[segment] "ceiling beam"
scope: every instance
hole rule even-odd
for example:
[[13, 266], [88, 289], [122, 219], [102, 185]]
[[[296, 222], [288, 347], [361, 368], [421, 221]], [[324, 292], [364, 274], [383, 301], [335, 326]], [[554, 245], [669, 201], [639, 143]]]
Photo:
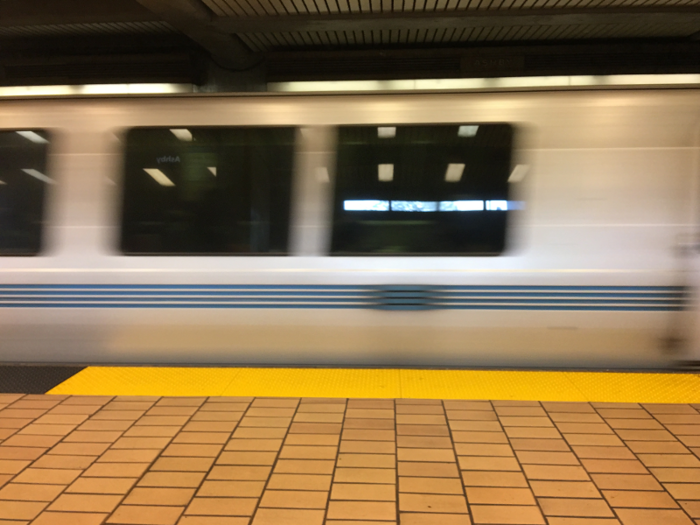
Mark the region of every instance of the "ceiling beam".
[[136, 0], [142, 5], [177, 29], [208, 52], [216, 63], [225, 68], [235, 70], [244, 70], [255, 66], [262, 59], [250, 51], [236, 36], [221, 30], [212, 23], [216, 16], [199, 0]]
[[457, 11], [403, 12], [356, 14], [337, 14], [237, 17], [220, 17], [214, 20], [212, 25], [222, 32], [233, 34], [260, 33], [315, 32], [428, 29], [495, 28], [521, 26], [610, 25], [680, 25], [684, 26], [695, 25], [700, 32], [700, 7], [680, 8], [621, 9], [617, 8], [567, 10], [563, 9], [541, 9], [490, 11], [461, 10]]
[[59, 2], [55, 0], [0, 0], [0, 27], [13, 27], [99, 23], [160, 21], [158, 17], [134, 0], [63, 0]]

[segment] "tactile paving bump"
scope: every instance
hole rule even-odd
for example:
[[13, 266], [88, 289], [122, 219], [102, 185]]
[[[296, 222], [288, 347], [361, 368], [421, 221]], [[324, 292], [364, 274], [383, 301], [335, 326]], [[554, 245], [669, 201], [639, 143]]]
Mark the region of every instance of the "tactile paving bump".
[[0, 367], [0, 393], [12, 393], [43, 394], [83, 370], [85, 367], [65, 366], [38, 366], [28, 365], [24, 366], [20, 365], [5, 365]]
[[697, 374], [679, 373], [624, 373], [602, 372], [564, 372], [567, 376], [586, 397], [586, 400], [596, 402], [625, 402], [648, 403], [700, 403], [700, 378]]

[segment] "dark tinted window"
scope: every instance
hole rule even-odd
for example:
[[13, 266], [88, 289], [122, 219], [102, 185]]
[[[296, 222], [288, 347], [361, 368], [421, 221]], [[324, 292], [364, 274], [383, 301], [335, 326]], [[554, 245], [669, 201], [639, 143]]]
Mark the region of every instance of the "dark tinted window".
[[291, 128], [205, 128], [171, 129], [136, 128], [129, 131], [127, 137], [122, 224], [122, 250], [128, 254], [283, 254], [287, 252], [291, 181], [295, 130]]
[[55, 181], [46, 175], [48, 136], [45, 132], [37, 130], [25, 130], [21, 131], [0, 131], [0, 255], [34, 255], [40, 251], [41, 245], [45, 187]]
[[497, 255], [504, 251], [508, 202], [508, 180], [510, 172], [513, 128], [506, 124], [464, 124], [458, 125], [406, 126], [348, 126], [339, 129], [333, 220], [332, 253], [339, 254]]

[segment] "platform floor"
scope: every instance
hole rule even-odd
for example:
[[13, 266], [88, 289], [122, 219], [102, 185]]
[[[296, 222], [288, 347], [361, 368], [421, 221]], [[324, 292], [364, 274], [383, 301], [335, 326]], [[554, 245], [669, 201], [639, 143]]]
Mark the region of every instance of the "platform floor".
[[[100, 368], [87, 367], [53, 388], [50, 394], [0, 394], [0, 525], [391, 525], [700, 525], [700, 378], [694, 374], [617, 374], [569, 372], [248, 369]], [[253, 397], [240, 394], [251, 391], [287, 397]]]

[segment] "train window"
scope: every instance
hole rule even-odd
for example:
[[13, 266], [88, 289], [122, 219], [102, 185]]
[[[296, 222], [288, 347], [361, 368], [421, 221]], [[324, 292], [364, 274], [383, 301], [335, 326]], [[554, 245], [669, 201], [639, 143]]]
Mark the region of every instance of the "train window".
[[0, 131], [0, 256], [35, 255], [40, 251], [41, 246], [45, 191], [46, 185], [55, 182], [46, 173], [48, 137], [46, 132], [39, 130], [21, 130], [17, 131]]
[[238, 127], [232, 128], [134, 128], [127, 133], [122, 218], [121, 248], [124, 253], [133, 255], [244, 254], [287, 254], [290, 200], [295, 128]]
[[508, 124], [462, 124], [458, 125], [347, 126], [339, 127], [331, 251], [335, 255], [362, 255], [373, 254], [396, 255], [498, 255], [504, 251], [509, 203], [508, 180], [510, 173], [513, 127]]

